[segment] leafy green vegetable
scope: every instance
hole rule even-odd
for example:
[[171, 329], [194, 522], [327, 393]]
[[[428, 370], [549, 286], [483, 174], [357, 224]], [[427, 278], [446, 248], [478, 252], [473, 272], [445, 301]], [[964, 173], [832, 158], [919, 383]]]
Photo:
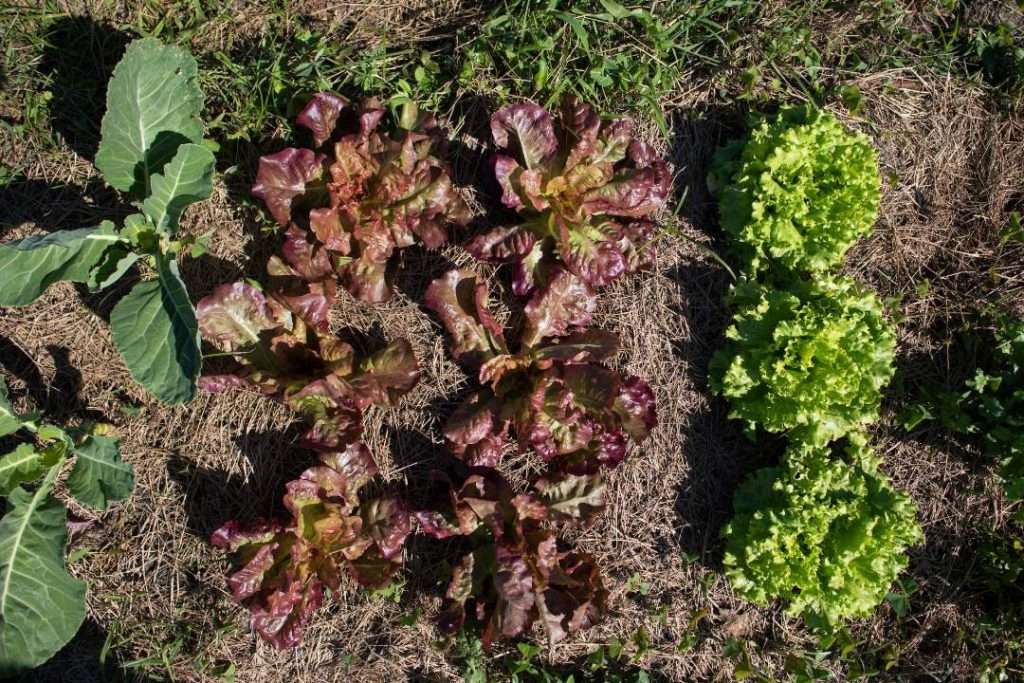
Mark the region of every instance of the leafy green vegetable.
[[37, 666], [51, 657], [73, 637], [84, 619], [86, 584], [68, 575], [64, 565], [63, 550], [66, 539], [66, 510], [61, 503], [50, 495], [61, 466], [55, 464], [32, 494], [20, 487], [15, 488], [8, 497], [9, 510], [0, 521], [0, 676], [10, 676]]
[[747, 140], [725, 146], [717, 154], [709, 179], [710, 188], [718, 193], [722, 228], [736, 241], [737, 252], [751, 273], [766, 270], [773, 263], [795, 271], [821, 272], [838, 265], [848, 248], [860, 237], [870, 233], [878, 213], [880, 184], [876, 152], [865, 135], [848, 131], [830, 114], [812, 107], [788, 108], [752, 129]]
[[379, 471], [364, 443], [354, 442], [342, 450], [321, 453], [319, 465], [309, 468], [288, 485], [284, 501], [292, 519], [286, 521], [256, 522], [247, 526], [231, 520], [215, 531], [210, 542], [231, 553], [240, 568], [228, 579], [234, 598], [249, 608], [253, 627], [266, 640], [280, 649], [298, 646], [306, 624], [322, 602], [325, 592], [337, 590], [346, 571], [361, 585], [371, 588], [383, 588], [400, 568], [405, 540], [411, 529], [409, 514], [401, 500], [390, 495], [360, 501], [360, 491]]
[[131, 465], [121, 460], [118, 439], [106, 436], [88, 436], [83, 443], [75, 448], [76, 460], [67, 482], [71, 495], [82, 504], [95, 509], [106, 510], [109, 501], [123, 500], [128, 497], [134, 487], [134, 475]]
[[924, 540], [913, 504], [907, 496], [892, 489], [886, 477], [878, 471], [878, 460], [861, 434], [851, 434], [845, 446], [822, 447], [800, 442], [793, 442], [779, 467], [757, 470], [737, 491], [734, 499], [735, 517], [722, 531], [727, 544], [724, 562], [732, 587], [746, 598], [763, 605], [775, 597], [789, 600], [789, 614], [802, 614], [813, 628], [829, 628], [845, 618], [865, 616], [884, 599], [892, 583], [907, 564], [905, 549]]
[[[120, 500], [129, 496], [135, 484], [131, 466], [119, 460], [117, 439], [108, 436], [83, 434], [78, 445], [74, 436], [55, 426], [37, 423], [34, 416], [17, 416], [11, 408], [5, 382], [0, 377], [0, 420], [8, 435], [23, 431], [32, 434], [36, 443], [23, 443], [12, 452], [0, 457], [0, 496], [7, 496], [7, 511], [0, 522], [0, 677], [12, 676], [42, 664], [73, 638], [85, 616], [85, 584], [67, 574], [63, 557], [66, 540], [66, 512], [63, 504], [51, 493], [65, 462], [73, 453], [79, 455], [68, 481], [69, 492], [83, 505], [105, 509], [109, 500]], [[41, 483], [32, 490], [23, 487], [41, 478]]]
[[[176, 262], [164, 260], [162, 256], [157, 256], [160, 278], [137, 283], [132, 289], [113, 309], [110, 318], [113, 341], [120, 351], [133, 377], [161, 400], [169, 404], [188, 402], [195, 396], [196, 382], [201, 366], [198, 327], [195, 312], [179, 274]], [[155, 345], [152, 340], [161, 340]]]
[[366, 301], [383, 302], [394, 294], [386, 272], [397, 251], [419, 242], [433, 250], [448, 241], [448, 225], [466, 225], [472, 214], [454, 187], [447, 164], [442, 160], [446, 143], [433, 116], [420, 113], [411, 101], [403, 107], [396, 129], [389, 132], [379, 127], [387, 112], [378, 100], [369, 98], [356, 107], [332, 92], [316, 94], [297, 117], [297, 122], [313, 134], [313, 148], [289, 148], [260, 158], [253, 194], [263, 200], [275, 220], [286, 229], [281, 258], [275, 256], [268, 268], [272, 275], [296, 277], [315, 284], [338, 278], [353, 296]]
[[107, 220], [98, 227], [35, 236], [0, 245], [0, 305], [23, 306], [31, 303], [56, 281], [86, 282], [93, 292], [111, 286], [141, 259], [157, 272], [157, 281], [139, 283], [114, 309], [111, 318], [113, 337], [133, 377], [166, 404], [182, 403], [193, 399], [201, 362], [195, 314], [175, 262], [183, 243], [175, 238], [183, 210], [210, 195], [215, 161], [212, 152], [201, 144], [203, 128], [199, 116], [204, 99], [198, 86], [196, 61], [181, 48], [165, 46], [150, 38], [133, 42], [116, 68], [109, 84], [96, 164], [110, 185], [133, 196], [142, 212], [129, 215], [120, 229]]
[[141, 39], [129, 45], [123, 58], [115, 68], [107, 93], [107, 111], [101, 124], [101, 139], [95, 163], [110, 185], [121, 191], [146, 196], [152, 192], [151, 180], [175, 155], [182, 144], [188, 142], [199, 144], [202, 140], [203, 126], [199, 117], [203, 104], [203, 96], [198, 86], [197, 63], [187, 52], [178, 47], [161, 45], [156, 39]]
[[962, 391], [957, 394], [942, 395], [941, 405], [934, 411], [942, 417], [943, 425], [953, 431], [980, 437], [984, 450], [997, 458], [1000, 464], [1000, 474], [1007, 496], [1012, 500], [1024, 500], [1024, 320], [1005, 317], [997, 321], [995, 337], [990, 358], [983, 359]]
[[63, 231], [31, 237], [0, 245], [0, 306], [23, 306], [32, 303], [52, 284], [58, 281], [87, 282], [91, 270], [100, 260], [108, 246], [119, 239], [111, 222], [105, 220], [100, 227]]
[[893, 376], [895, 336], [885, 319], [878, 298], [849, 279], [820, 277], [811, 282], [795, 280], [785, 290], [743, 279], [733, 289], [730, 301], [737, 312], [732, 326], [725, 332], [729, 343], [714, 355], [711, 365], [711, 390], [728, 398], [732, 405], [731, 416], [744, 421], [750, 434], [757, 425], [772, 433], [800, 429], [803, 439], [822, 445], [878, 418], [882, 389]]

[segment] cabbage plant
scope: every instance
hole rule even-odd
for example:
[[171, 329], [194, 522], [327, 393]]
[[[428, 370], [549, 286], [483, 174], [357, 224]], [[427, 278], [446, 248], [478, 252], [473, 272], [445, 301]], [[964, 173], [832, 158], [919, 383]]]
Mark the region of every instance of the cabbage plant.
[[722, 147], [715, 159], [709, 179], [710, 188], [718, 194], [721, 226], [732, 239], [737, 252], [750, 272], [770, 271], [775, 265], [798, 272], [823, 272], [838, 265], [851, 244], [871, 231], [877, 216], [880, 194], [880, 182], [876, 152], [867, 136], [847, 130], [830, 113], [809, 106], [784, 109], [751, 130], [747, 139]]
[[606, 122], [588, 105], [567, 96], [557, 120], [536, 103], [526, 102], [502, 108], [491, 117], [491, 133], [499, 151], [494, 160], [494, 172], [502, 190], [501, 201], [523, 219], [518, 225], [498, 227], [471, 240], [466, 249], [485, 262], [514, 264], [513, 288], [518, 295], [526, 295], [545, 285], [555, 269], [564, 267], [589, 286], [604, 286], [620, 276], [649, 264], [653, 258], [654, 214], [663, 207], [671, 187], [671, 174], [666, 163], [647, 144], [635, 139], [632, 120], [624, 119]]
[[788, 601], [787, 613], [804, 616], [811, 627], [827, 629], [838, 625], [843, 619], [866, 616], [883, 600], [893, 581], [907, 565], [906, 549], [924, 540], [913, 503], [906, 495], [893, 489], [886, 476], [878, 471], [879, 460], [867, 444], [865, 436], [854, 433], [846, 442], [824, 447], [797, 441], [791, 444], [780, 466], [756, 471], [738, 488], [734, 499], [735, 517], [722, 531], [727, 544], [724, 562], [732, 588], [745, 598], [762, 605], [775, 598]]
[[337, 277], [353, 296], [369, 302], [383, 302], [394, 294], [387, 274], [395, 251], [419, 243], [432, 250], [447, 242], [449, 224], [464, 225], [470, 220], [470, 210], [454, 188], [447, 165], [442, 159], [445, 142], [433, 117], [419, 113], [413, 103], [405, 104], [393, 133], [381, 130], [387, 112], [376, 99], [368, 99], [356, 106], [337, 94], [324, 92], [314, 96], [297, 118], [297, 123], [310, 131], [313, 143], [307, 147], [291, 147], [261, 158], [252, 194], [263, 200], [274, 219], [286, 229], [282, 257], [271, 260], [270, 275], [297, 277], [314, 283]]
[[874, 293], [845, 278], [820, 277], [811, 281], [793, 280], [785, 289], [744, 279], [734, 286], [729, 299], [736, 315], [726, 334], [727, 344], [712, 357], [710, 383], [712, 390], [730, 400], [732, 417], [743, 420], [750, 435], [758, 426], [772, 433], [799, 429], [802, 438], [820, 445], [878, 419], [882, 391], [893, 375], [895, 336]]
[[95, 164], [108, 184], [132, 198], [138, 211], [126, 217], [119, 227], [109, 220], [96, 227], [61, 231], [0, 244], [0, 306], [24, 306], [32, 303], [52, 284], [61, 280], [87, 284], [91, 292], [106, 289], [122, 278], [138, 262], [147, 264], [156, 277], [141, 279], [114, 307], [110, 315], [111, 335], [133, 378], [166, 404], [184, 403], [194, 398], [201, 362], [196, 316], [177, 265], [178, 254], [190, 241], [177, 233], [181, 215], [188, 206], [211, 195], [215, 159], [203, 142], [203, 125], [199, 117], [203, 104], [195, 60], [185, 51], [147, 38], [130, 43], [108, 86], [107, 109], [101, 124], [101, 138]]
[[67, 538], [67, 513], [64, 502], [53, 493], [67, 462], [75, 461], [65, 481], [67, 493], [80, 505], [104, 511], [112, 501], [127, 499], [134, 487], [133, 467], [120, 458], [119, 441], [104, 425], [66, 429], [42, 422], [36, 413], [18, 414], [11, 404], [5, 382], [0, 377], [0, 437], [27, 436], [14, 450], [0, 457], [0, 495], [6, 498], [6, 511], [0, 522], [0, 677], [7, 678], [35, 668], [53, 656], [75, 636], [86, 616], [86, 584], [67, 572], [64, 555]]

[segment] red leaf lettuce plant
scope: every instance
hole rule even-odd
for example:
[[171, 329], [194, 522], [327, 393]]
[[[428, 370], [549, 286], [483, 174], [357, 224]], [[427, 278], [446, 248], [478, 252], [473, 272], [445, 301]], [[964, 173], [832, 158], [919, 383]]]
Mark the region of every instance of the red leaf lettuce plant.
[[238, 568], [228, 581], [234, 597], [250, 609], [252, 626], [268, 641], [280, 649], [297, 646], [308, 621], [322, 602], [325, 590], [336, 590], [346, 569], [359, 584], [368, 587], [383, 587], [401, 566], [404, 541], [410, 530], [410, 515], [401, 499], [391, 494], [362, 500], [359, 492], [379, 471], [369, 451], [361, 441], [363, 409], [374, 404], [393, 404], [419, 381], [418, 365], [407, 340], [398, 340], [381, 351], [359, 361], [350, 345], [305, 320], [294, 302], [278, 294], [267, 295], [247, 282], [222, 285], [196, 306], [202, 337], [221, 351], [233, 355], [238, 365], [236, 373], [202, 377], [199, 384], [208, 392], [248, 386], [279, 399], [304, 416], [310, 425], [302, 442], [319, 453], [320, 463], [287, 484], [284, 503], [291, 517], [286, 521], [260, 521], [247, 526], [230, 520], [214, 533], [212, 543], [231, 552]]
[[298, 116], [297, 123], [312, 132], [312, 148], [289, 148], [261, 158], [253, 194], [263, 200], [275, 220], [286, 229], [281, 258], [271, 259], [271, 275], [296, 277], [317, 284], [337, 276], [354, 297], [376, 303], [389, 299], [393, 293], [387, 277], [388, 263], [396, 250], [420, 242], [430, 249], [439, 247], [448, 240], [447, 224], [465, 225], [471, 216], [468, 207], [453, 187], [448, 168], [441, 159], [445, 145], [433, 116], [420, 114], [411, 103], [403, 107], [394, 135], [379, 131], [386, 111], [376, 99], [367, 99], [357, 108], [344, 98], [328, 92], [317, 94]]
[[233, 597], [250, 609], [252, 626], [269, 642], [280, 649], [298, 646], [306, 625], [323, 600], [325, 590], [336, 590], [346, 569], [360, 585], [370, 588], [384, 587], [401, 566], [403, 545], [410, 530], [410, 516], [400, 498], [389, 495], [360, 500], [360, 489], [378, 473], [377, 466], [365, 445], [357, 441], [340, 450], [320, 453], [321, 464], [308, 469], [287, 485], [284, 503], [291, 517], [286, 521], [259, 521], [246, 527], [232, 520], [213, 533], [212, 544], [231, 552], [239, 568], [228, 578]]
[[493, 468], [475, 468], [460, 486], [451, 488], [451, 505], [444, 513], [432, 511], [414, 513], [422, 532], [435, 538], [468, 537], [471, 548], [454, 567], [438, 622], [439, 630], [450, 635], [460, 630], [470, 615], [482, 626], [482, 640], [486, 648], [496, 639], [517, 637], [528, 631], [539, 618], [552, 643], [594, 624], [606, 611], [607, 593], [594, 557], [566, 548], [559, 542], [553, 524], [561, 520], [588, 524], [605, 506], [605, 488], [598, 475], [562, 474], [539, 480], [531, 491], [517, 495], [507, 481]]
[[592, 473], [603, 467], [615, 467], [626, 457], [628, 437], [641, 442], [657, 423], [653, 392], [643, 380], [614, 371], [603, 363], [618, 350], [615, 335], [598, 330], [581, 331], [577, 322], [589, 319], [590, 311], [580, 314], [589, 298], [579, 292], [586, 287], [564, 272], [537, 298], [525, 308], [525, 322], [517, 349], [511, 349], [502, 330], [488, 308], [486, 285], [471, 272], [454, 270], [433, 282], [426, 292], [425, 304], [440, 317], [452, 339], [452, 351], [461, 362], [478, 368], [478, 378], [483, 387], [454, 412], [443, 430], [453, 452], [469, 465], [492, 467], [498, 463], [511, 431], [523, 450], [531, 449], [557, 469], [575, 473]]
[[567, 96], [557, 120], [537, 104], [528, 102], [502, 108], [491, 117], [491, 134], [499, 150], [493, 163], [504, 205], [517, 211], [524, 221], [518, 225], [496, 228], [470, 241], [466, 248], [476, 257], [490, 263], [514, 263], [513, 288], [517, 295], [528, 295], [552, 279], [552, 272], [564, 267], [591, 287], [599, 287], [649, 264], [653, 258], [652, 239], [655, 226], [650, 217], [663, 207], [671, 187], [670, 169], [647, 144], [634, 139], [633, 122], [625, 118], [605, 123], [589, 105]]
[[268, 296], [248, 283], [238, 282], [220, 286], [196, 305], [202, 338], [221, 351], [232, 354], [239, 366], [234, 374], [208, 375], [200, 378], [200, 387], [210, 392], [249, 386], [278, 399], [306, 417], [311, 426], [304, 439], [309, 447], [333, 449], [360, 438], [363, 409], [373, 404], [392, 405], [419, 382], [419, 368], [408, 340], [399, 339], [377, 353], [359, 360], [352, 346], [330, 333], [309, 324], [286, 298], [276, 294]]

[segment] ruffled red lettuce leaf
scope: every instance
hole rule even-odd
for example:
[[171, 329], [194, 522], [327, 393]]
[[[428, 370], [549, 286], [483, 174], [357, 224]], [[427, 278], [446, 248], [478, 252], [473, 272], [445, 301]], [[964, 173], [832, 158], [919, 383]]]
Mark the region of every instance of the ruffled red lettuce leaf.
[[[415, 126], [414, 130], [400, 127], [389, 133], [380, 126], [387, 111], [375, 100], [367, 100], [352, 110], [353, 116], [340, 116], [348, 107], [345, 100], [327, 92], [314, 97], [300, 115], [299, 123], [312, 130], [317, 147], [331, 139], [324, 155], [305, 149], [291, 149], [261, 159], [254, 194], [263, 199], [278, 222], [289, 227], [283, 255], [293, 274], [311, 282], [337, 278], [354, 297], [371, 302], [386, 301], [394, 292], [387, 278], [389, 263], [397, 250], [419, 242], [428, 248], [436, 248], [447, 242], [449, 225], [465, 225], [471, 218], [469, 208], [454, 188], [447, 165], [441, 160], [444, 144], [434, 119], [407, 107], [399, 123]], [[357, 130], [344, 130], [349, 120], [357, 122]]]
[[211, 543], [228, 552], [237, 568], [228, 581], [235, 599], [250, 609], [252, 626], [264, 639], [281, 649], [298, 646], [305, 628], [327, 590], [337, 590], [346, 571], [360, 584], [369, 587], [383, 587], [401, 567], [403, 546], [411, 528], [408, 512], [398, 498], [386, 497], [360, 502], [359, 491], [378, 469], [362, 444], [322, 457], [321, 464], [308, 469], [287, 485], [284, 503], [291, 516], [288, 521], [258, 522], [246, 527], [235, 521], [228, 522], [212, 534]]
[[501, 416], [501, 407], [494, 399], [493, 394], [480, 392], [474, 395], [457, 407], [444, 425], [444, 435], [449, 448], [454, 455], [471, 467], [496, 467], [508, 442], [508, 420]]
[[519, 158], [515, 159], [524, 169], [529, 170], [541, 168], [551, 161], [558, 151], [558, 142], [550, 114], [537, 104], [527, 102], [505, 107], [496, 112], [491, 119], [491, 130], [493, 139], [499, 148], [507, 149]]
[[542, 339], [566, 336], [574, 328], [583, 327], [590, 323], [597, 308], [596, 295], [592, 288], [583, 281], [567, 271], [560, 269], [527, 305], [524, 310], [526, 323], [522, 338], [523, 344], [531, 347], [537, 345]]
[[266, 297], [261, 290], [244, 282], [219, 285], [213, 293], [198, 302], [196, 309], [200, 332], [203, 338], [221, 350], [228, 352], [246, 350], [260, 343], [264, 333], [291, 325], [291, 313]]
[[[633, 123], [628, 120], [603, 122], [592, 108], [572, 97], [565, 98], [558, 121], [531, 102], [501, 109], [492, 119], [492, 135], [499, 150], [494, 162], [494, 172], [502, 191], [502, 203], [520, 213], [525, 220], [519, 227], [533, 235], [536, 243], [527, 247], [527, 241], [517, 235], [515, 245], [506, 245], [503, 233], [514, 234], [509, 228], [479, 236], [470, 243], [469, 251], [482, 260], [516, 263], [515, 278], [517, 294], [530, 293], [537, 284], [531, 281], [540, 260], [561, 263], [586, 283], [597, 288], [648, 264], [654, 254], [649, 239], [648, 219], [663, 208], [671, 188], [671, 174], [666, 163], [658, 157], [650, 146], [634, 139]], [[530, 257], [534, 263], [522, 264]]]
[[424, 304], [438, 316], [449, 334], [453, 353], [460, 362], [472, 364], [480, 363], [498, 354], [508, 352], [503, 332], [488, 308], [488, 293], [486, 284], [474, 272], [463, 270], [453, 270], [432, 282], [425, 293]]
[[297, 198], [301, 200], [308, 193], [323, 196], [323, 186], [325, 156], [308, 149], [294, 148], [287, 148], [277, 153], [261, 157], [255, 183], [252, 188], [253, 195], [263, 200], [274, 219], [283, 227], [291, 223], [293, 204]]
[[459, 630], [470, 617], [481, 624], [485, 646], [499, 639], [516, 637], [525, 633], [540, 619], [552, 640], [557, 641], [569, 633], [588, 628], [604, 613], [607, 597], [593, 558], [570, 551], [562, 551], [550, 523], [563, 519], [571, 521], [575, 512], [580, 520], [595, 512], [600, 495], [593, 483], [575, 486], [548, 485], [549, 497], [560, 508], [554, 509], [534, 493], [514, 494], [509, 484], [495, 471], [489, 470], [484, 474], [473, 474], [452, 496], [453, 509], [446, 517], [435, 512], [417, 514], [421, 530], [437, 538], [468, 534], [438, 533], [438, 519], [446, 520], [447, 529], [457, 529], [458, 525], [450, 520], [471, 518], [473, 522], [462, 527], [472, 535], [473, 549], [454, 567], [438, 622], [438, 628], [447, 634]]
[[210, 377], [203, 385], [213, 390], [236, 388], [245, 383], [286, 403], [305, 417], [311, 426], [304, 438], [305, 445], [319, 450], [338, 448], [360, 438], [362, 410], [373, 404], [393, 405], [419, 381], [419, 368], [410, 344], [405, 340], [397, 340], [384, 349], [364, 359], [359, 359], [350, 345], [332, 334], [307, 324], [303, 316], [290, 309], [296, 302], [281, 295], [267, 296], [247, 282], [221, 286], [196, 305], [201, 335], [219, 350], [233, 354], [239, 368], [234, 374]]
[[418, 363], [410, 343], [404, 339], [399, 339], [360, 362], [356, 371], [348, 380], [353, 399], [359, 407], [364, 408], [372, 404], [383, 405], [396, 405], [400, 398], [413, 389], [419, 381], [420, 375]]
[[297, 116], [296, 123], [308, 129], [312, 132], [315, 145], [318, 147], [331, 138], [341, 114], [344, 109], [350, 106], [349, 101], [343, 97], [329, 92], [322, 92], [314, 96]]

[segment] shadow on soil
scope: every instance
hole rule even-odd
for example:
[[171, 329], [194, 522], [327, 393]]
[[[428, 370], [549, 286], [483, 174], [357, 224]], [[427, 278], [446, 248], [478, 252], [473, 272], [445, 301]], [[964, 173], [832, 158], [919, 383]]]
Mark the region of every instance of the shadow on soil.
[[115, 650], [107, 652], [109, 637], [106, 632], [90, 619], [85, 621], [76, 636], [50, 660], [32, 671], [12, 680], [18, 683], [156, 683], [157, 679], [122, 669]]
[[[686, 441], [683, 452], [688, 461], [690, 474], [678, 491], [676, 501], [678, 541], [683, 551], [712, 568], [719, 567], [720, 529], [731, 517], [733, 494], [749, 471], [771, 463], [775, 448], [769, 439], [761, 439], [759, 446], [743, 435], [738, 422], [728, 419], [728, 402], [712, 396], [683, 418]], [[675, 133], [671, 156], [676, 167], [675, 196], [684, 198], [679, 209], [679, 217], [693, 228], [709, 233], [714, 238], [710, 248], [728, 261], [728, 253], [717, 224], [717, 204], [707, 187], [706, 178], [713, 155], [721, 144], [742, 135], [744, 115], [738, 108], [717, 108], [680, 113], [673, 122]], [[678, 300], [682, 303], [676, 311], [684, 320], [689, 334], [674, 344], [674, 356], [706, 391], [708, 383], [707, 370], [713, 353], [723, 345], [725, 330], [731, 322], [731, 314], [725, 299], [733, 280], [724, 267], [710, 258], [686, 259], [666, 274], [679, 288]]]
[[303, 430], [300, 424], [284, 430], [245, 434], [237, 438], [237, 445], [242, 454], [249, 460], [251, 475], [246, 478], [219, 470], [199, 466], [191, 459], [176, 453], [169, 458], [167, 465], [168, 473], [182, 493], [190, 532], [206, 541], [214, 531], [227, 521], [234, 519], [243, 523], [276, 517], [284, 512], [282, 500], [285, 482], [295, 479], [303, 470], [316, 463], [312, 452], [295, 446]]
[[[55, 369], [52, 379], [48, 381], [43, 377], [36, 362], [15, 343], [7, 337], [0, 335], [0, 365], [24, 384], [26, 393], [33, 410], [39, 411], [47, 421], [62, 424], [71, 420], [104, 420], [104, 415], [100, 412], [89, 408], [87, 403], [80, 394], [83, 385], [81, 372], [71, 364], [68, 348], [51, 345], [45, 348], [52, 358]], [[12, 398], [17, 398], [18, 392], [12, 389]]]
[[60, 18], [47, 27], [45, 37], [47, 41], [40, 70], [50, 78], [50, 90], [54, 96], [49, 105], [52, 127], [78, 155], [91, 160], [95, 158], [100, 138], [100, 123], [106, 108], [106, 95], [107, 83], [132, 36], [109, 25], [97, 22], [87, 16]]

